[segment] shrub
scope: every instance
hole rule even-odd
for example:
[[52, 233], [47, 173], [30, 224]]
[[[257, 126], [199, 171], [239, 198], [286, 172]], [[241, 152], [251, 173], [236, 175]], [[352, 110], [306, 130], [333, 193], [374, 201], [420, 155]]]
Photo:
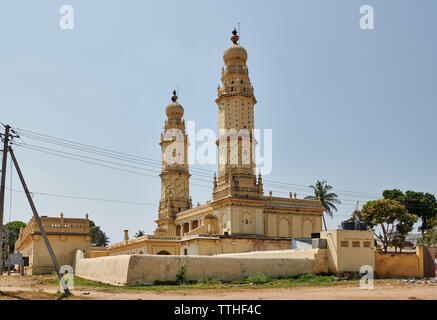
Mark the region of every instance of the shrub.
[[184, 284], [185, 282], [185, 273], [186, 271], [185, 266], [182, 266], [176, 276], [176, 280], [178, 284]]

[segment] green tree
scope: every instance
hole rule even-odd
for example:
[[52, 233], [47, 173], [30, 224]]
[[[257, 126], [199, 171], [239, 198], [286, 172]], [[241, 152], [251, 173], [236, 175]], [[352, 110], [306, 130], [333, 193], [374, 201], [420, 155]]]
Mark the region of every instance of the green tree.
[[109, 239], [105, 233], [100, 228], [100, 226], [96, 226], [94, 222], [91, 220], [89, 221], [90, 225], [90, 233], [92, 238], [91, 243], [92, 246], [104, 246], [104, 247], [108, 246], [109, 240]]
[[[309, 188], [312, 188], [314, 192], [314, 195], [308, 196], [304, 199], [318, 200], [319, 198], [322, 203], [322, 206], [325, 210], [326, 214], [332, 218], [333, 216], [333, 211], [337, 211], [335, 204], [341, 204], [341, 201], [337, 199], [338, 195], [330, 191], [333, 187], [327, 184], [327, 181], [320, 181], [318, 179], [315, 185], [310, 185]], [[325, 228], [327, 230], [324, 214], [322, 216]]]
[[421, 245], [429, 247], [433, 247], [437, 246], [437, 217], [435, 217], [428, 220], [429, 229], [426, 229], [421, 238], [418, 239], [417, 242], [420, 246]]
[[144, 236], [145, 235], [145, 231], [141, 230], [138, 230], [136, 234], [133, 236], [137, 238]]
[[20, 228], [22, 227], [22, 228], [26, 227], [26, 223], [25, 223], [21, 221], [12, 221], [2, 226], [2, 242], [1, 240], [2, 245], [1, 250], [2, 257], [4, 257], [5, 259], [6, 253], [6, 244], [7, 234], [9, 231], [9, 253], [13, 253], [15, 248], [14, 246], [20, 232]]
[[392, 190], [386, 190], [382, 193], [384, 198], [398, 201], [403, 205], [404, 205], [409, 212], [418, 216], [421, 220], [421, 225], [419, 229], [422, 233], [422, 237], [426, 229], [430, 229], [430, 225], [428, 224], [428, 220], [437, 217], [437, 201], [434, 195], [427, 193], [411, 191], [409, 190], [404, 193], [396, 188]]
[[375, 236], [380, 240], [383, 247], [384, 252], [387, 252], [389, 245], [398, 244], [402, 237], [412, 230], [414, 224], [418, 218], [416, 215], [409, 213], [407, 209], [402, 204], [397, 201], [388, 199], [380, 199], [378, 200], [370, 201], [365, 204], [362, 209], [361, 212], [362, 217], [374, 231], [376, 226], [381, 227], [382, 232], [375, 232]]

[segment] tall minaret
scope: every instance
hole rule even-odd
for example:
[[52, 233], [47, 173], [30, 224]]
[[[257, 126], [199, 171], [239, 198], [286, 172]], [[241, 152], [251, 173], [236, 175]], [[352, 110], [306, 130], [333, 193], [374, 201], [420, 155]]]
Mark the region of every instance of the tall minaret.
[[159, 205], [159, 211], [157, 223], [158, 227], [155, 233], [171, 235], [176, 235], [176, 230], [173, 222], [177, 213], [188, 209], [192, 206], [189, 188], [189, 182], [190, 174], [189, 174], [187, 149], [188, 145], [188, 138], [185, 129], [185, 122], [182, 118], [184, 113], [184, 109], [177, 101], [176, 91], [173, 91], [172, 102], [166, 106], [167, 119], [164, 126], [164, 131], [161, 135], [161, 139], [160, 143], [162, 155], [161, 186], [161, 199]]
[[218, 149], [218, 179], [214, 181], [213, 198], [215, 200], [228, 196], [238, 196], [259, 198], [263, 193], [261, 181], [257, 181], [255, 170], [255, 160], [254, 153], [256, 142], [252, 134], [254, 127], [254, 106], [257, 102], [254, 95], [248, 72], [248, 68], [246, 64], [247, 56], [246, 50], [238, 43], [239, 37], [234, 28], [231, 39], [232, 43], [224, 52], [223, 59], [225, 65], [222, 69], [222, 87], [218, 86], [218, 97], [216, 101], [218, 108], [218, 121], [219, 137], [217, 141]]

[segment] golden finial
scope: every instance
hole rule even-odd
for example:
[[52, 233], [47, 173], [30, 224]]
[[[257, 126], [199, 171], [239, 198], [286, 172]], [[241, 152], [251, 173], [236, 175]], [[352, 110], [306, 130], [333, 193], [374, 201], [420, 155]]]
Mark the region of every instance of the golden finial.
[[175, 89], [173, 92], [173, 96], [171, 98], [172, 101], [175, 102], [177, 101], [178, 97], [176, 94], [177, 93]]
[[238, 44], [239, 36], [237, 35], [237, 31], [234, 26], [234, 30], [232, 32], [233, 36], [231, 38], [231, 42], [232, 40], [233, 44]]

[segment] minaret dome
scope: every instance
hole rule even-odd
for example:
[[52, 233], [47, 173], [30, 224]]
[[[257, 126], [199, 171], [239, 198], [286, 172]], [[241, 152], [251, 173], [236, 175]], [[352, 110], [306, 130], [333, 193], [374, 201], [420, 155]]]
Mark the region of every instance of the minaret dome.
[[176, 95], [176, 91], [173, 91], [173, 95], [171, 99], [172, 101], [171, 103], [167, 105], [166, 110], [167, 117], [170, 119], [180, 119], [183, 117], [184, 113], [184, 108], [177, 102], [178, 96]]
[[239, 62], [245, 64], [247, 59], [247, 52], [242, 46], [238, 44], [239, 37], [235, 28], [234, 29], [232, 33], [234, 35], [230, 38], [233, 43], [224, 51], [223, 58], [223, 59], [226, 65], [232, 62]]

